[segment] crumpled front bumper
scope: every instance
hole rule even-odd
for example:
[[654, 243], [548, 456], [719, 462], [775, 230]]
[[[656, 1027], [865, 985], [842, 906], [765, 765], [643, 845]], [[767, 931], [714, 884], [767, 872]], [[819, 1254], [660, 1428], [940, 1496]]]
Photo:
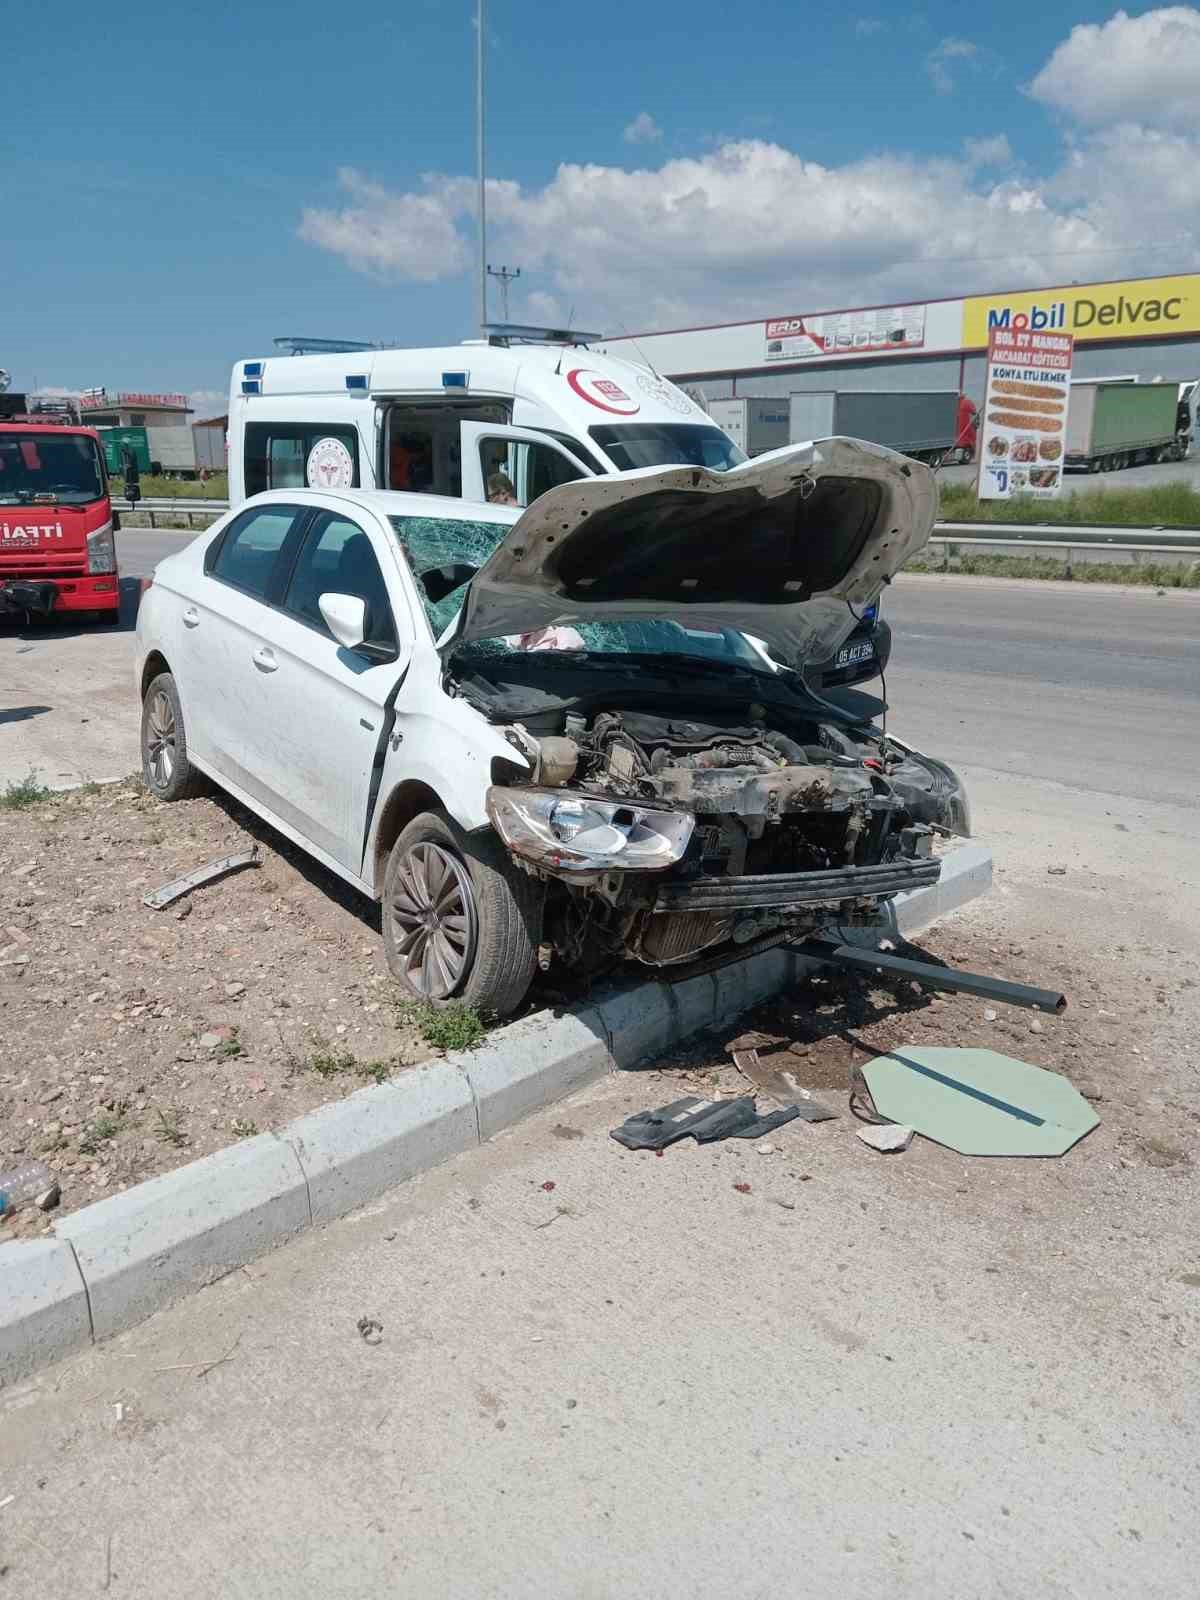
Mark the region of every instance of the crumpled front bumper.
[[835, 906], [845, 901], [896, 894], [936, 884], [942, 871], [940, 859], [901, 859], [876, 865], [840, 868], [832, 870], [706, 878], [684, 883], [664, 883], [658, 890], [653, 910], [660, 913], [729, 912], [763, 909], [787, 910], [820, 905]]

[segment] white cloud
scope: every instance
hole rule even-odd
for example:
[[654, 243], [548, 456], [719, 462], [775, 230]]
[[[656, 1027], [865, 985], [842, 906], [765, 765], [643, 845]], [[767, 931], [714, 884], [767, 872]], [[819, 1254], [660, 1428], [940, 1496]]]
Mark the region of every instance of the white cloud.
[[[611, 165], [565, 163], [541, 186], [493, 180], [488, 189], [489, 243], [498, 258], [522, 263], [530, 321], [560, 324], [573, 308], [576, 326], [636, 331], [825, 306], [894, 302], [985, 290], [997, 284], [1043, 283], [1169, 270], [1200, 249], [1200, 134], [1121, 123], [1069, 134], [1061, 158], [1039, 173], [1017, 167], [1004, 134], [966, 138], [959, 154], [935, 158], [882, 153], [828, 167], [771, 141], [727, 139], [708, 151], [633, 170]], [[472, 257], [473, 183], [469, 177], [428, 177], [406, 193], [346, 175], [349, 203], [340, 211], [306, 213], [302, 232], [364, 273], [429, 281], [461, 276]], [[971, 63], [973, 47], [964, 39], [944, 59]]]
[[192, 422], [208, 420], [225, 413], [228, 408], [228, 390], [202, 388], [194, 388], [189, 393], [189, 400], [193, 410]]
[[881, 19], [873, 18], [860, 18], [855, 23], [855, 35], [861, 38], [868, 38], [878, 34], [884, 30], [885, 24]]
[[[337, 175], [351, 202], [341, 211], [307, 207], [302, 215], [299, 236], [347, 259], [358, 270], [376, 276], [431, 282], [463, 270], [469, 261], [468, 246], [455, 227], [454, 210], [447, 203], [447, 181], [433, 176], [425, 178], [426, 192], [396, 195], [352, 168], [342, 168]], [[457, 188], [468, 182], [460, 179]]]
[[969, 165], [976, 168], [989, 167], [1010, 166], [1014, 160], [1013, 152], [1006, 134], [964, 139], [963, 144], [964, 155]]
[[943, 94], [952, 93], [955, 87], [955, 80], [950, 68], [950, 63], [972, 60], [978, 56], [978, 47], [971, 41], [955, 37], [946, 37], [926, 57], [925, 66], [936, 90]]
[[1200, 10], [1189, 6], [1168, 6], [1132, 17], [1121, 9], [1105, 23], [1076, 26], [1030, 83], [1029, 94], [1044, 104], [1064, 112], [1087, 126], [1100, 127], [1124, 121], [1188, 131], [1196, 129], [1200, 84]]
[[661, 140], [664, 132], [648, 112], [642, 111], [623, 129], [623, 138], [629, 144], [650, 143]]

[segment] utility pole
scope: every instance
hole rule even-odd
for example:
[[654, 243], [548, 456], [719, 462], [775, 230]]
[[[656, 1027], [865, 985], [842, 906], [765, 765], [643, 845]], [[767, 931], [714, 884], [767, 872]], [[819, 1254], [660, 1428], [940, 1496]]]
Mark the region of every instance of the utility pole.
[[505, 323], [509, 323], [509, 284], [521, 276], [521, 268], [510, 268], [505, 265], [495, 268], [489, 265], [487, 269], [487, 275], [498, 279], [501, 285], [502, 307], [502, 318]]
[[484, 93], [485, 81], [485, 0], [477, 0], [476, 20], [477, 36], [476, 110], [477, 118], [478, 225], [479, 316], [481, 335], [488, 320], [488, 295], [486, 253], [486, 227]]

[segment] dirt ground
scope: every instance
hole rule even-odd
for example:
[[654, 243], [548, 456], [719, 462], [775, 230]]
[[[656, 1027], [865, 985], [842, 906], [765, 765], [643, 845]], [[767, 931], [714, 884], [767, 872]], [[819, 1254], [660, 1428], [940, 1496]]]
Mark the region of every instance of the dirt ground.
[[[651, 1108], [687, 1094], [710, 1098], [756, 1093], [761, 1111], [775, 1107], [733, 1066], [730, 1050], [754, 1045], [763, 1063], [787, 1071], [837, 1118], [817, 1124], [794, 1121], [761, 1142], [765, 1158], [756, 1169], [764, 1193], [797, 1199], [797, 1184], [845, 1173], [848, 1163], [884, 1164], [876, 1176], [905, 1194], [976, 1213], [1011, 1216], [1014, 1252], [1055, 1251], [1041, 1225], [1071, 1215], [1080, 1227], [1101, 1227], [1109, 1238], [1148, 1239], [1159, 1229], [1174, 1231], [1200, 1200], [1200, 1062], [1195, 1045], [1200, 1003], [1200, 964], [1194, 950], [1150, 950], [1140, 943], [1076, 939], [1043, 893], [978, 900], [923, 936], [910, 954], [1066, 993], [1069, 1007], [1056, 1017], [962, 995], [933, 995], [905, 982], [888, 984], [841, 972], [814, 978], [744, 1015], [721, 1032], [697, 1039], [653, 1063], [638, 1106]], [[853, 1136], [863, 1124], [849, 1109], [851, 1068], [905, 1044], [988, 1048], [1064, 1074], [1092, 1104], [1102, 1122], [1062, 1157], [1039, 1160], [966, 1157], [918, 1136], [905, 1153], [875, 1154]], [[1188, 1283], [1200, 1288], [1200, 1255], [1182, 1266]], [[723, 1148], [745, 1154], [745, 1142], [730, 1139]], [[686, 1139], [669, 1157], [693, 1149]]]
[[[225, 798], [161, 807], [133, 780], [0, 813], [0, 1172], [36, 1155], [62, 1182], [61, 1211], [71, 1210], [297, 1115], [438, 1052], [398, 1008], [382, 957], [376, 908]], [[1167, 1198], [1192, 1197], [1200, 1139], [1200, 1062], [1194, 1044], [1200, 1011], [1200, 965], [1193, 950], [1151, 948], [1119, 928], [1103, 937], [1074, 937], [1071, 910], [1087, 877], [1046, 877], [1046, 868], [1029, 865], [1021, 893], [1001, 889], [924, 936], [921, 948], [936, 960], [1065, 991], [1070, 1003], [1063, 1017], [1040, 1016], [964, 996], [936, 996], [837, 974], [810, 982], [658, 1062], [645, 1085], [647, 1106], [688, 1093], [752, 1093], [724, 1049], [738, 1035], [758, 1033], [763, 1058], [787, 1050], [781, 1061], [839, 1120], [781, 1130], [779, 1147], [803, 1152], [838, 1149], [858, 1125], [847, 1107], [851, 1065], [905, 1042], [987, 1046], [1063, 1073], [1094, 1103], [1103, 1123], [1060, 1162], [1023, 1163], [1045, 1169], [1042, 1187], [1112, 1171], [1145, 1171]], [[145, 892], [205, 862], [258, 842], [263, 861], [158, 913], [141, 904]], [[965, 1159], [919, 1138], [901, 1157], [878, 1157], [854, 1141], [855, 1158], [903, 1162], [905, 1174], [951, 1186]], [[0, 1222], [0, 1239], [44, 1230], [55, 1216], [30, 1208]]]
[[[46, 1161], [62, 1182], [61, 1211], [69, 1211], [291, 1118], [437, 1052], [399, 1014], [383, 960], [376, 909], [228, 799], [201, 799], [163, 807], [133, 781], [72, 792], [24, 809], [0, 811], [0, 1173], [33, 1156]], [[143, 906], [142, 895], [177, 876], [258, 842], [263, 864], [228, 877], [159, 912]], [[0, 1239], [46, 1229], [55, 1215], [28, 1208], [0, 1221]]]

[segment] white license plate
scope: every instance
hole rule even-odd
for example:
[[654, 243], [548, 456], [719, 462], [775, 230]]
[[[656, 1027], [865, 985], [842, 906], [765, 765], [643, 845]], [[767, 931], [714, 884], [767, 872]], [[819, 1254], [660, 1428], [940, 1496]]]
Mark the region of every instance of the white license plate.
[[872, 641], [864, 641], [847, 646], [840, 650], [835, 660], [835, 666], [839, 668], [870, 660], [875, 657], [875, 647]]

